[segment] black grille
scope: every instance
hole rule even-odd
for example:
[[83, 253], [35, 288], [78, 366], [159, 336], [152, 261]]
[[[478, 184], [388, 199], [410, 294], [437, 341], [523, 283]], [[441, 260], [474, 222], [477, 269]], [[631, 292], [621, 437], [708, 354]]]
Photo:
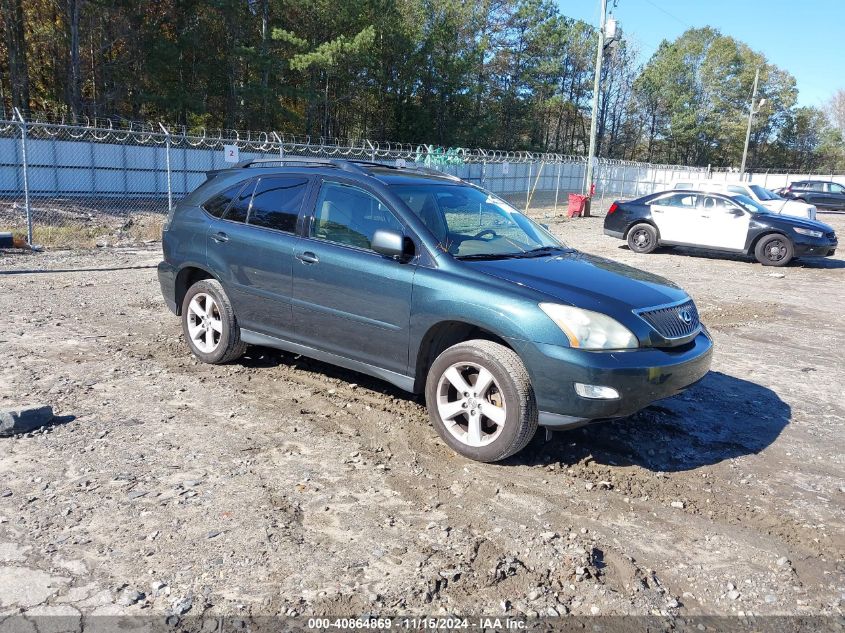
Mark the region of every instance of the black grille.
[[701, 326], [695, 303], [691, 300], [678, 305], [642, 311], [638, 314], [648, 323], [663, 337], [669, 339], [677, 339], [689, 336], [697, 332]]

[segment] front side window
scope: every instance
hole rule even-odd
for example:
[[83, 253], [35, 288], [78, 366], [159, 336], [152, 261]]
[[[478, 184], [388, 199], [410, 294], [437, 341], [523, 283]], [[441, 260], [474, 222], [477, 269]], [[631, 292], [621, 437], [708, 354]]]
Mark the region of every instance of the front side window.
[[827, 186], [829, 186], [829, 192], [837, 194], [841, 194], [845, 193], [845, 188], [843, 185], [836, 183], [831, 183]]
[[723, 210], [726, 208], [726, 204], [723, 199], [706, 196], [701, 199], [703, 209], [707, 211], [716, 210]]
[[253, 191], [255, 186], [255, 181], [251, 181], [245, 185], [238, 195], [232, 202], [228, 208], [224, 216], [225, 220], [244, 223], [247, 218]]
[[259, 180], [254, 193], [249, 214], [249, 224], [291, 233], [295, 232], [297, 219], [306, 193], [308, 180], [302, 177], [279, 177], [263, 177]]
[[428, 184], [424, 185], [395, 185], [391, 187], [399, 197], [421, 220], [437, 240], [442, 250], [458, 257], [501, 257], [522, 255], [528, 253], [542, 254], [547, 249], [564, 248], [562, 244], [547, 231], [522, 214], [498, 197], [471, 186], [446, 184]]
[[383, 229], [403, 233], [403, 226], [383, 203], [369, 193], [356, 187], [335, 183], [324, 183], [321, 188], [315, 210], [314, 220], [310, 236], [319, 239], [364, 249], [371, 249], [371, 243], [376, 230]]

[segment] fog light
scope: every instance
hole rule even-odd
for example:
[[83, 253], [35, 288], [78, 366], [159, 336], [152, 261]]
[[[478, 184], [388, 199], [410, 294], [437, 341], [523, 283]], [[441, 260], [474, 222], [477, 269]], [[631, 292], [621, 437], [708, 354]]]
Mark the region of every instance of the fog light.
[[574, 383], [575, 390], [578, 395], [585, 398], [596, 399], [615, 399], [619, 398], [619, 393], [614, 389], [610, 387], [597, 385], [592, 385], [580, 383]]

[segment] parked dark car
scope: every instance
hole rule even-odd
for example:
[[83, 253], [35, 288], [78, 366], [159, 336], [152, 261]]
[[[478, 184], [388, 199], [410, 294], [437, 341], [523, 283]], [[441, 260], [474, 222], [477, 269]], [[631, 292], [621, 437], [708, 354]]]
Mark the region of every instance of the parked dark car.
[[838, 242], [834, 229], [826, 224], [808, 219], [774, 213], [745, 195], [729, 195], [698, 190], [676, 190], [652, 194], [627, 202], [613, 202], [604, 221], [604, 233], [616, 238], [626, 240], [630, 249], [639, 253], [649, 253], [662, 245], [697, 247], [709, 250], [744, 254], [755, 257], [762, 265], [783, 266], [796, 257], [828, 257], [834, 255]]
[[432, 423], [449, 447], [481, 462], [500, 460], [524, 448], [540, 425], [557, 429], [573, 428], [597, 420], [629, 415], [700, 380], [709, 370], [712, 345], [691, 298], [677, 286], [656, 276], [568, 248], [543, 228], [494, 195], [458, 179], [431, 172], [352, 161], [289, 159], [247, 163], [209, 174], [207, 181], [177, 205], [163, 231], [164, 260], [157, 271], [168, 308], [181, 317], [185, 337], [194, 356], [207, 363], [235, 361], [251, 343], [287, 350], [381, 378], [409, 392], [424, 393]]
[[845, 186], [837, 182], [813, 180], [805, 180], [791, 183], [787, 188], [783, 189], [781, 195], [789, 199], [794, 199], [815, 205], [818, 209], [845, 210]]

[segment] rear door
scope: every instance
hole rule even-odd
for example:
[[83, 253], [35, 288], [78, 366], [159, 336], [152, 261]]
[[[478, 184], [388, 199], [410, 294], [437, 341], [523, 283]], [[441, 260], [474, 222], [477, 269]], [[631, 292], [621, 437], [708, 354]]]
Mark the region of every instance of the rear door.
[[724, 198], [704, 195], [699, 199], [700, 226], [699, 243], [703, 246], [731, 250], [744, 250], [750, 221], [750, 213]]
[[416, 260], [402, 263], [371, 250], [370, 244], [376, 229], [386, 229], [406, 233], [406, 228], [385, 202], [372, 192], [350, 182], [325, 179], [321, 184], [313, 211], [304, 227], [306, 235], [297, 249], [293, 275], [293, 322], [297, 341], [320, 350], [402, 374], [407, 374], [408, 360], [410, 307]]
[[211, 225], [208, 236], [207, 257], [209, 265], [226, 289], [241, 327], [281, 338], [290, 337], [292, 318], [291, 304], [294, 251], [299, 239], [296, 235], [297, 222], [310, 182], [309, 178], [298, 175], [261, 176], [249, 182], [229, 207], [222, 219], [216, 221]]
[[685, 192], [665, 195], [650, 203], [652, 217], [659, 231], [661, 241], [686, 244], [696, 244], [700, 218], [695, 204], [701, 194]]

